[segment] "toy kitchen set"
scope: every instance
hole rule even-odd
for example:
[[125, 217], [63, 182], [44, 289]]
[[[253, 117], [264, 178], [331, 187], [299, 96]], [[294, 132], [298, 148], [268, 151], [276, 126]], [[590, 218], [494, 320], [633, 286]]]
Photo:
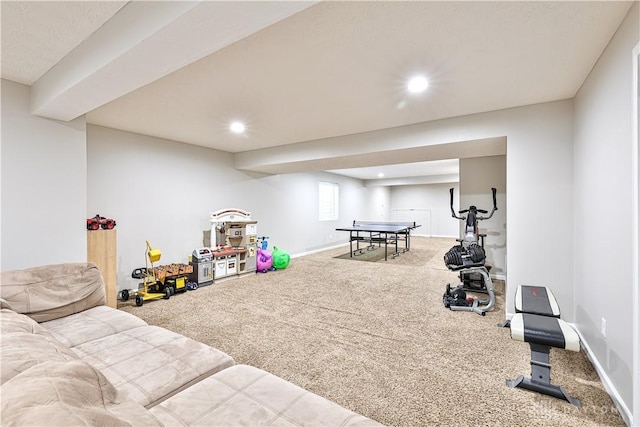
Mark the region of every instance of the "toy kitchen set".
[[[256, 271], [257, 239], [257, 221], [251, 220], [251, 213], [240, 209], [224, 209], [210, 213], [211, 233], [211, 247], [209, 251], [205, 248], [195, 250], [192, 258], [193, 262], [199, 261], [198, 257], [202, 258], [203, 280], [217, 282], [239, 277]], [[211, 279], [205, 274], [207, 265], [210, 269]], [[200, 280], [200, 273], [197, 278]]]

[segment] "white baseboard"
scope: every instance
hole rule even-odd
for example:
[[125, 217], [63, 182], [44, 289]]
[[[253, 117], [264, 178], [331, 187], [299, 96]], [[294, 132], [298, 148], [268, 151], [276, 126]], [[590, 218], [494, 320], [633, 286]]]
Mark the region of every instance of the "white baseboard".
[[459, 238], [457, 236], [441, 235], [425, 234], [417, 233], [413, 233], [412, 232], [411, 237], [417, 237], [436, 238], [445, 238], [454, 240]]
[[588, 343], [575, 324], [570, 324], [573, 329], [577, 332], [580, 338], [582, 349], [583, 347], [588, 357], [595, 369], [607, 392], [612, 399], [617, 409], [627, 426], [633, 426], [633, 416], [629, 408], [625, 404], [613, 383], [591, 349]]
[[349, 242], [348, 241], [346, 242], [342, 242], [335, 245], [323, 247], [303, 252], [302, 253], [292, 254], [290, 256], [292, 259], [295, 258], [313, 254], [342, 247], [345, 246], [349, 246]]

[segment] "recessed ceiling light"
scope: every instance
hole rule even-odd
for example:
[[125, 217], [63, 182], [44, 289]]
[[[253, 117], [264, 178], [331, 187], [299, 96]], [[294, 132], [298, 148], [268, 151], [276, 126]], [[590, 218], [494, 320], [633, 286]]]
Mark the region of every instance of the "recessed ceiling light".
[[416, 76], [410, 79], [407, 85], [408, 90], [412, 93], [420, 93], [424, 91], [428, 86], [428, 82], [425, 76], [419, 75], [421, 76]]
[[245, 125], [241, 122], [237, 121], [235, 121], [230, 124], [230, 130], [235, 133], [244, 133], [245, 129]]
[[381, 172], [377, 174], [378, 178], [382, 178], [384, 177], [384, 173]]

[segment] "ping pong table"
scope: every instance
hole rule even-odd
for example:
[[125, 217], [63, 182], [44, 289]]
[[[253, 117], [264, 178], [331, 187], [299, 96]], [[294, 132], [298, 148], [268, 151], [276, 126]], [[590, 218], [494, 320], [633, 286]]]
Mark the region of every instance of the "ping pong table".
[[[395, 258], [401, 254], [398, 248], [398, 240], [405, 242], [404, 248], [401, 248], [402, 253], [406, 252], [410, 250], [410, 234], [412, 230], [420, 226], [414, 222], [384, 222], [362, 221], [354, 220], [352, 225], [347, 227], [336, 228], [336, 231], [350, 231], [350, 257], [364, 252], [359, 243], [364, 242], [368, 243], [367, 250], [374, 250], [376, 242], [379, 248], [384, 242], [385, 254], [384, 258], [387, 262], [387, 248], [390, 243], [395, 245], [395, 250], [391, 257]], [[353, 242], [356, 242], [356, 251], [353, 250]]]

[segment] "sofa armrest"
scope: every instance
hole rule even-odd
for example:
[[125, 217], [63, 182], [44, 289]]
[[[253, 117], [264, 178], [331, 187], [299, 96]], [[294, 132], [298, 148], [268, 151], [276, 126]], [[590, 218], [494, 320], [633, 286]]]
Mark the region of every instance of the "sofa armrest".
[[26, 315], [39, 322], [51, 320], [67, 316], [97, 306], [106, 304], [104, 285], [100, 271], [94, 263], [65, 263], [4, 272], [1, 273], [0, 284], [0, 308], [7, 308]]

